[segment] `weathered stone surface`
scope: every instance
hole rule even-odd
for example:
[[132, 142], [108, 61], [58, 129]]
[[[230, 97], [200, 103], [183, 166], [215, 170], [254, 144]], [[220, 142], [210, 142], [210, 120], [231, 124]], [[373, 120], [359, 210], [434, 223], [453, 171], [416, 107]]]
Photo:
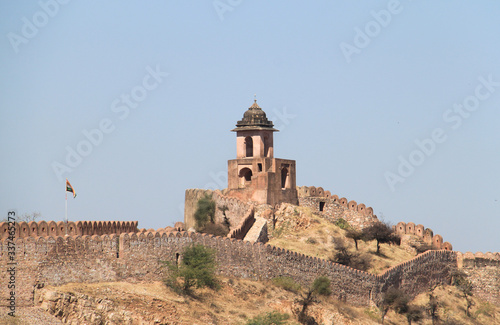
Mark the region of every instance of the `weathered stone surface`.
[[378, 221], [377, 217], [367, 214], [365, 212], [361, 213], [354, 209], [350, 209], [347, 205], [343, 206], [337, 198], [315, 197], [307, 197], [299, 196], [299, 206], [309, 207], [309, 208], [318, 213], [323, 217], [334, 222], [342, 218], [347, 221], [350, 225], [359, 229], [362, 229]]
[[[18, 261], [16, 297], [19, 305], [33, 305], [33, 288], [74, 282], [145, 281], [160, 281], [164, 278], [166, 270], [161, 262], [167, 260], [174, 261], [178, 259], [184, 248], [194, 242], [213, 248], [217, 251], [218, 273], [228, 276], [257, 279], [269, 279], [279, 276], [290, 276], [300, 283], [308, 286], [318, 275], [326, 275], [332, 280], [332, 289], [337, 298], [356, 305], [367, 305], [380, 300], [380, 293], [388, 287], [393, 285], [399, 287], [412, 296], [426, 290], [431, 283], [447, 283], [449, 271], [457, 267], [456, 253], [447, 251], [430, 251], [391, 269], [378, 276], [343, 266], [338, 264], [260, 243], [253, 244], [245, 241], [185, 232], [149, 232], [138, 234], [134, 233], [109, 236], [39, 237], [35, 243], [35, 249], [21, 254]], [[1, 242], [1, 263], [5, 267], [7, 263], [5, 242]], [[0, 286], [6, 287], [8, 279], [3, 276], [0, 280]], [[25, 247], [26, 243], [25, 239], [19, 239], [17, 243], [18, 247]], [[2, 290], [0, 300], [5, 304], [7, 292]]]
[[494, 254], [490, 253], [489, 254], [477, 253], [475, 254], [470, 253], [466, 254], [459, 254], [459, 262], [463, 267], [464, 272], [468, 275], [473, 285], [473, 294], [485, 300], [497, 305], [500, 305], [500, 256], [498, 253]]
[[256, 218], [256, 220], [252, 227], [245, 236], [244, 241], [248, 241], [252, 243], [260, 242], [265, 244], [268, 240], [267, 221], [265, 218]]

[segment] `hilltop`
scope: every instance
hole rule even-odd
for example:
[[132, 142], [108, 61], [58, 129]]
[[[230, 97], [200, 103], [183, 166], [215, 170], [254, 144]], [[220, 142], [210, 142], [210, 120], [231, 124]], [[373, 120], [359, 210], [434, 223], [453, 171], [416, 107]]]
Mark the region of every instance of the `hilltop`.
[[[296, 316], [299, 306], [296, 301], [298, 296], [269, 280], [258, 281], [233, 277], [221, 276], [222, 289], [217, 292], [206, 289], [196, 291], [196, 297], [180, 296], [158, 281], [138, 282], [71, 283], [60, 286], [48, 286], [38, 291], [34, 301], [38, 306], [24, 311], [24, 315], [42, 313], [37, 324], [59, 324], [61, 319], [67, 323], [110, 324], [244, 324], [251, 318], [274, 311], [291, 316], [286, 324], [297, 324]], [[323, 218], [309, 208], [287, 205], [276, 213], [275, 227], [269, 230], [270, 244], [297, 252], [325, 259], [330, 258], [335, 251], [335, 241], [343, 241], [351, 252], [355, 252], [353, 241], [345, 237], [345, 224], [336, 224]], [[440, 318], [448, 324], [491, 324], [500, 323], [500, 307], [474, 297], [474, 306], [472, 310], [472, 317], [465, 317], [465, 302], [456, 288], [449, 286], [439, 286], [434, 289], [434, 293], [441, 305], [439, 312]], [[376, 306], [364, 307], [349, 305], [331, 296], [313, 305], [309, 311], [320, 324], [380, 324], [380, 314]], [[415, 254], [397, 245], [382, 244], [381, 255], [375, 255], [375, 246], [373, 242], [359, 242], [359, 253], [371, 256], [372, 265], [368, 272], [378, 274], [391, 267], [414, 257]], [[390, 311], [386, 317], [386, 324], [406, 324], [405, 317]], [[414, 298], [412, 304], [425, 306], [429, 300], [427, 291]], [[19, 318], [15, 324], [32, 324], [27, 316]], [[428, 317], [420, 324], [432, 324]], [[52, 315], [53, 322], [48, 320], [48, 313]]]

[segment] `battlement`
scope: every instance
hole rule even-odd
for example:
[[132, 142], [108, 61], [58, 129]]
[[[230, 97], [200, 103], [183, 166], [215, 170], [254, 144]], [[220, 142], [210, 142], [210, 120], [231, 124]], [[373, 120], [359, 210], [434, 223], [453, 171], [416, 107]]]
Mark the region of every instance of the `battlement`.
[[435, 236], [431, 228], [426, 228], [420, 224], [416, 225], [412, 222], [407, 223], [403, 222], [399, 222], [397, 225], [393, 226], [393, 229], [397, 234], [402, 235], [406, 234], [409, 235], [414, 235], [421, 238], [426, 244], [431, 245], [435, 249], [453, 250], [452, 245], [448, 242], [443, 242], [443, 236], [436, 234]]
[[[92, 235], [115, 234], [119, 234], [127, 232], [137, 232], [138, 221], [79, 221], [75, 222], [71, 221], [67, 223], [61, 221], [57, 222], [53, 221], [46, 222], [46, 221], [31, 222], [27, 223], [23, 221], [15, 224], [15, 237], [18, 238], [34, 237], [57, 236]], [[9, 226], [7, 222], [0, 222], [0, 240], [7, 238], [9, 236], [8, 231]]]
[[459, 261], [459, 265], [461, 265], [465, 268], [481, 267], [490, 266], [496, 266], [500, 267], [500, 253], [496, 253], [488, 252], [487, 253], [477, 252], [475, 254], [471, 252], [467, 252], [463, 254], [459, 253], [458, 257]]
[[[457, 253], [448, 251], [429, 251], [411, 260], [396, 266], [379, 275], [375, 275], [335, 263], [266, 244], [249, 242], [236, 239], [189, 232], [181, 232], [163, 229], [159, 231], [152, 231], [97, 235], [47, 236], [17, 238], [15, 242], [18, 270], [19, 300], [28, 305], [32, 303], [32, 288], [37, 285], [59, 285], [70, 282], [136, 281], [159, 281], [164, 277], [166, 270], [160, 261], [176, 261], [185, 247], [195, 242], [215, 249], [217, 253], [218, 273], [227, 276], [257, 279], [270, 279], [280, 276], [290, 276], [303, 285], [309, 285], [318, 275], [326, 275], [331, 279], [333, 290], [339, 299], [358, 305], [368, 305], [380, 301], [382, 291], [391, 286], [397, 286], [412, 296], [427, 290], [430, 283], [445, 283], [449, 278], [449, 271], [457, 267]], [[7, 262], [7, 241], [3, 239], [0, 243], [0, 260], [4, 266]], [[0, 286], [4, 285], [7, 278], [0, 279]]]
[[297, 187], [298, 195], [303, 198], [312, 197], [324, 198], [332, 200], [332, 202], [336, 203], [350, 210], [358, 212], [360, 215], [370, 217], [376, 217], [373, 212], [373, 208], [369, 207], [362, 203], [358, 204], [357, 202], [353, 200], [349, 201], [346, 197], [341, 197], [340, 199], [338, 195], [332, 195], [330, 191], [326, 191], [321, 187], [309, 186], [300, 186], [302, 187]]
[[317, 212], [330, 216], [334, 219], [342, 218], [349, 222], [352, 226], [359, 228], [364, 228], [378, 221], [377, 217], [373, 212], [373, 208], [369, 207], [362, 203], [358, 204], [356, 201], [348, 199], [344, 197], [339, 198], [339, 195], [332, 195], [330, 191], [325, 191], [322, 187], [308, 186], [297, 187], [299, 201], [299, 205], [308, 207]]

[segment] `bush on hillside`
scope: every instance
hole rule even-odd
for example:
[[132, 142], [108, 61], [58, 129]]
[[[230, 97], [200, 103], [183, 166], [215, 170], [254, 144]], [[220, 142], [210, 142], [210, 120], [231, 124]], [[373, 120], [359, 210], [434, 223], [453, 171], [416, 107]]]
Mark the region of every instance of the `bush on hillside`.
[[207, 287], [217, 290], [221, 287], [215, 275], [216, 267], [217, 267], [215, 259], [215, 250], [206, 247], [200, 244], [192, 244], [184, 249], [182, 255], [182, 259], [180, 262], [172, 263], [166, 262], [167, 266], [169, 267], [170, 273], [169, 277], [165, 280], [165, 284], [179, 293], [188, 294], [192, 294], [192, 289]]
[[291, 277], [285, 276], [280, 276], [282, 277], [273, 278], [272, 281], [273, 284], [286, 290], [294, 293], [298, 293], [301, 289], [301, 285], [294, 281]]

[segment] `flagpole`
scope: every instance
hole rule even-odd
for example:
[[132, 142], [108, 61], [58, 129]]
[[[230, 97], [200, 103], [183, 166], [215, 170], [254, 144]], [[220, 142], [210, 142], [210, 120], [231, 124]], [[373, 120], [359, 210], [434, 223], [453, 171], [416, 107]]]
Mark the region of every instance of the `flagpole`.
[[69, 222], [68, 221], [67, 205], [67, 191], [65, 191], [65, 223]]

